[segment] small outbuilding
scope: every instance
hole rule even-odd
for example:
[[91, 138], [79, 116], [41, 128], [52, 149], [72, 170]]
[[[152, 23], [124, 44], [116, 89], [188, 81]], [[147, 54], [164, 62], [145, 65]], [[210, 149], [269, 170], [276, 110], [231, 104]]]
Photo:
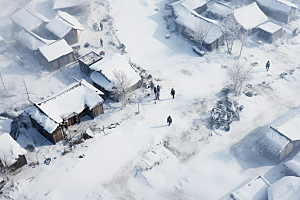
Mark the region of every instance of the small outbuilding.
[[208, 9], [207, 16], [214, 19], [217, 19], [221, 20], [227, 17], [233, 13], [234, 9], [218, 1], [215, 3]]
[[54, 144], [63, 139], [65, 134], [65, 130], [70, 126], [76, 123], [79, 123], [81, 118], [87, 115], [93, 119], [99, 115], [103, 113], [103, 105], [102, 107], [103, 99], [99, 96], [104, 94], [103, 93], [83, 79], [79, 81], [72, 84], [42, 101], [34, 104], [32, 107], [26, 109], [25, 111], [30, 117], [32, 123], [35, 128], [50, 141]]
[[0, 168], [2, 167], [6, 168], [12, 172], [22, 167], [27, 164], [27, 161], [25, 155], [28, 152], [20, 146], [9, 134], [10, 133], [0, 133]]
[[298, 200], [300, 196], [300, 179], [299, 177], [291, 176], [288, 176], [284, 177], [272, 184], [268, 189], [268, 200]]
[[271, 22], [266, 22], [268, 23], [263, 24], [259, 26], [258, 25], [257, 32], [257, 36], [265, 40], [270, 43], [272, 43], [278, 39], [283, 37], [282, 36], [283, 29], [282, 27], [275, 24]]
[[[137, 72], [131, 65], [129, 61], [123, 56], [119, 54], [115, 53], [114, 53], [104, 57], [102, 60], [95, 63], [90, 66], [90, 69], [94, 71], [90, 76], [93, 82], [94, 86], [100, 90], [105, 94], [105, 98], [112, 98], [111, 95], [115, 86], [115, 82], [114, 84], [116, 78], [114, 74], [120, 72], [127, 76], [128, 80], [130, 80], [130, 90], [134, 90], [140, 87], [142, 82], [140, 76]], [[118, 101], [120, 100], [115, 98], [113, 98], [113, 100]]]
[[68, 44], [70, 45], [78, 43], [82, 31], [84, 30], [82, 25], [80, 24], [76, 18], [65, 12], [59, 11], [58, 11], [57, 15], [50, 21], [51, 22], [44, 27], [49, 31], [54, 35], [55, 35], [56, 39], [65, 39]]
[[37, 29], [41, 29], [44, 28], [47, 23], [49, 23], [49, 19], [48, 19], [42, 15], [28, 8], [23, 8], [21, 9], [10, 16], [11, 21], [12, 19], [14, 30], [14, 32], [18, 32], [22, 30], [23, 28], [32, 31], [34, 30], [38, 32], [40, 31]]
[[287, 158], [293, 153], [297, 153], [300, 149], [300, 114], [292, 119], [281, 125], [277, 127], [276, 128], [271, 126], [264, 132], [264, 136], [262, 138], [259, 142], [261, 146], [261, 154], [270, 160], [277, 164], [278, 164]]
[[286, 0], [256, 0], [257, 3], [260, 8], [266, 15], [284, 23], [288, 23], [295, 19], [297, 8], [299, 11], [299, 7], [296, 5]]
[[45, 67], [50, 71], [53, 71], [58, 69], [74, 61], [75, 59], [73, 53], [73, 49], [68, 45], [64, 39], [57, 41], [48, 45], [43, 46], [38, 49], [40, 50], [35, 53], [37, 54], [39, 61], [39, 63]]
[[268, 17], [263, 13], [255, 2], [247, 6], [234, 10], [234, 17], [238, 24], [240, 24], [243, 28], [244, 30], [248, 31], [249, 34], [252, 34], [256, 32], [257, 31], [256, 27], [268, 21]]
[[79, 63], [81, 71], [88, 75], [89, 75], [94, 71], [90, 69], [90, 66], [99, 61], [103, 58], [103, 57], [92, 51], [92, 52], [89, 53], [83, 56], [82, 56], [77, 59]]

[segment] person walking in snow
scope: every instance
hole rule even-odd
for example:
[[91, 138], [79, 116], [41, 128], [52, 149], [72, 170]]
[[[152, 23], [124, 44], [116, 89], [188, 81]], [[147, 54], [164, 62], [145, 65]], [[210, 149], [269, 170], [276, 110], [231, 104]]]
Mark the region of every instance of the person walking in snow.
[[175, 91], [172, 87], [171, 92], [170, 94], [173, 96], [173, 100], [175, 95]]
[[266, 67], [267, 71], [268, 71], [270, 67], [270, 63], [269, 60], [266, 64]]
[[156, 100], [160, 100], [159, 95], [160, 95], [158, 90], [157, 89]]
[[100, 44], [102, 48], [103, 46], [103, 41], [101, 37], [100, 39]]
[[156, 97], [157, 90], [155, 86], [154, 85], [154, 91]]
[[103, 25], [100, 21], [100, 28], [102, 32], [103, 30]]
[[160, 86], [158, 84], [157, 88], [157, 92], [160, 92]]
[[167, 121], [168, 124], [169, 122], [169, 127], [172, 122], [172, 120], [171, 116], [168, 116]]

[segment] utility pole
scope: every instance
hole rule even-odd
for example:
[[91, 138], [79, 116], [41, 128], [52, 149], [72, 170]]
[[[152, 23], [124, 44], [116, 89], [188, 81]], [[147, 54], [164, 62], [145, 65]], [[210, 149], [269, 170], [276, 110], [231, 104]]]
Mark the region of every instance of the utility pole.
[[29, 98], [28, 90], [27, 89], [26, 84], [24, 80], [24, 77], [22, 75], [24, 85], [25, 87], [28, 99], [28, 101], [30, 101]]

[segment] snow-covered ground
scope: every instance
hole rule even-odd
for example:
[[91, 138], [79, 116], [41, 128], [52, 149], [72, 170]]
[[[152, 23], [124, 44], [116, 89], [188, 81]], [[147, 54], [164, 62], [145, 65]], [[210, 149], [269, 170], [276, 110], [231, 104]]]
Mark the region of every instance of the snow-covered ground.
[[[154, 95], [151, 89], [143, 88], [135, 92], [136, 98], [141, 102], [139, 106], [140, 113], [136, 114], [139, 105], [132, 103], [123, 108], [117, 103], [104, 103], [104, 114], [87, 123], [94, 123], [100, 128], [114, 123], [121, 122], [115, 129], [105, 129], [105, 133], [95, 133], [94, 137], [80, 144], [69, 153], [62, 155], [66, 148], [63, 141], [53, 146], [47, 141], [31, 126], [16, 140], [23, 146], [32, 145], [36, 148], [34, 152], [28, 152], [29, 162], [39, 162], [40, 165], [23, 167], [21, 171], [13, 176], [3, 190], [3, 197], [14, 199], [198, 199], [220, 199], [260, 173], [272, 184], [284, 176], [282, 164], [277, 166], [260, 155], [258, 142], [268, 125], [279, 122], [284, 114], [290, 115], [300, 113], [299, 105], [300, 91], [299, 83], [300, 77], [299, 62], [300, 48], [300, 35], [292, 38], [292, 30], [300, 25], [299, 19], [285, 26], [283, 39], [273, 44], [259, 44], [256, 36], [251, 37], [251, 43], [245, 46], [240, 59], [249, 67], [253, 61], [260, 64], [253, 68], [252, 90], [258, 95], [249, 98], [243, 94], [234, 98], [245, 108], [240, 112], [240, 121], [232, 122], [230, 132], [219, 130], [211, 132], [209, 122], [210, 112], [222, 95], [220, 91], [228, 82], [226, 75], [226, 68], [239, 53], [239, 45], [235, 46], [232, 56], [228, 54], [225, 47], [200, 57], [192, 51], [193, 44], [175, 32], [170, 33], [163, 18], [165, 1], [159, 0], [92, 0], [91, 12], [88, 16], [78, 14], [78, 21], [85, 26], [79, 43], [81, 47], [79, 53], [84, 54], [92, 50], [98, 52], [103, 49], [107, 54], [118, 50], [107, 43], [110, 41], [121, 42], [126, 45], [127, 56], [152, 75], [154, 84], [161, 86], [160, 100], [154, 105]], [[28, 88], [32, 101], [38, 101], [47, 96], [74, 82], [73, 78], [90, 80], [79, 68], [77, 63], [51, 73], [37, 63], [29, 53], [22, 52], [13, 37], [11, 31], [12, 25], [7, 16], [25, 5], [11, 3], [5, 0], [0, 2], [0, 7], [6, 7], [0, 14], [0, 35], [6, 40], [9, 51], [0, 54], [0, 71], [7, 90], [5, 91], [0, 81], [0, 113], [5, 112], [17, 115], [29, 105], [23, 82], [23, 77]], [[29, 5], [49, 18], [54, 17], [55, 13], [51, 9], [51, 1], [32, 0]], [[104, 23], [104, 32], [93, 31], [92, 25], [109, 15], [113, 18], [114, 29], [110, 29], [109, 25]], [[17, 54], [25, 63], [24, 67], [19, 66], [13, 59]], [[271, 63], [270, 71], [266, 71], [264, 66], [268, 59]], [[166, 120], [170, 114], [173, 119], [171, 126], [167, 126]], [[176, 91], [175, 99], [171, 98], [170, 91], [173, 87]], [[50, 165], [45, 165], [44, 160], [48, 157], [52, 159]], [[104, 47], [100, 48], [99, 38], [104, 38]], [[87, 49], [82, 46], [87, 42], [91, 43]], [[279, 75], [284, 72], [288, 73], [282, 79]], [[165, 34], [170, 34], [170, 38], [166, 39]], [[78, 157], [84, 154], [83, 158]]]

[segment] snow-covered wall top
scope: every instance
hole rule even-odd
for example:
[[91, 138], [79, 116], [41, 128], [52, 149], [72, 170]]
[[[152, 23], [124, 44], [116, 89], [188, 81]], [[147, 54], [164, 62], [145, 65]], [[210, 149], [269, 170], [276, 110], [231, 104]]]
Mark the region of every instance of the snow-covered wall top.
[[267, 21], [268, 21], [268, 17], [260, 10], [256, 3], [253, 3], [249, 5], [238, 9], [234, 10], [234, 16], [236, 20], [239, 24], [243, 26], [244, 29], [249, 30], [256, 27], [261, 24]]
[[4, 133], [9, 133], [11, 129], [11, 124], [12, 120], [7, 118], [1, 117], [0, 118], [0, 135]]
[[[27, 113], [40, 124], [51, 134], [59, 125], [58, 123], [62, 123], [64, 119], [68, 119], [68, 118], [80, 113], [87, 107], [91, 109], [102, 103], [103, 99], [98, 94], [104, 94], [87, 82], [83, 80], [72, 84], [60, 91], [52, 95], [45, 100], [36, 104], [37, 107], [33, 106], [25, 110]], [[43, 113], [38, 110], [40, 109]]]
[[180, 2], [189, 9], [193, 10], [198, 8], [208, 3], [207, 2], [206, 0], [184, 0]]
[[284, 177], [272, 184], [268, 189], [268, 199], [271, 200], [298, 200], [300, 196], [300, 178], [298, 177], [291, 176], [287, 176], [285, 177]]
[[45, 46], [39, 48], [39, 50], [48, 61], [49, 62], [50, 62], [65, 55], [69, 54], [74, 51], [73, 50], [67, 43], [63, 38], [62, 40], [60, 40]]
[[[2, 133], [4, 134], [0, 135], [0, 159], [5, 159], [8, 165], [9, 166], [15, 163], [15, 162], [19, 155], [23, 155], [27, 153], [27, 151], [20, 146], [8, 133]], [[1, 162], [4, 164], [6, 163]]]
[[10, 15], [11, 20], [19, 25], [24, 28], [29, 29], [27, 30], [32, 30], [36, 28], [42, 24], [44, 22], [49, 22], [49, 20], [45, 17], [27, 8], [22, 8], [22, 9], [18, 11], [11, 16]]
[[300, 115], [298, 115], [284, 124], [280, 126], [277, 128], [278, 130], [279, 131], [291, 140], [300, 140]]
[[47, 24], [45, 28], [57, 36], [57, 37], [62, 38], [72, 29], [80, 30], [84, 30], [82, 25], [78, 22], [78, 20], [69, 14], [65, 12], [58, 11], [57, 15], [51, 20], [49, 24]]
[[219, 2], [217, 2], [211, 6], [209, 11], [212, 13], [222, 16], [226, 17], [227, 16], [231, 14], [232, 12], [233, 14], [234, 9], [227, 6]]
[[282, 11], [280, 12], [288, 13], [290, 11], [291, 7], [298, 8], [298, 9], [300, 8], [296, 5], [288, 1], [284, 0], [256, 0], [260, 5], [270, 8], [273, 10]]
[[[140, 75], [133, 69], [129, 63], [129, 61], [123, 56], [117, 53], [113, 53], [104, 57], [103, 59], [97, 62], [90, 66], [90, 69], [101, 72], [111, 83], [115, 79], [114, 75], [114, 71], [123, 71], [131, 81], [132, 86], [142, 79], [141, 78]], [[100, 76], [96, 73], [92, 73], [95, 74], [90, 78], [94, 78], [95, 81], [98, 80], [102, 83], [108, 88], [111, 86]]]
[[275, 155], [278, 155], [290, 141], [284, 136], [282, 135], [276, 130], [272, 127], [269, 127], [265, 132], [265, 134], [259, 142], [261, 146], [267, 150]]
[[18, 33], [16, 35], [16, 39], [19, 41], [29, 49], [34, 51], [39, 49], [39, 48], [52, 43], [56, 41], [54, 40], [49, 40], [42, 38], [39, 36], [28, 30], [24, 29], [23, 29]]
[[73, 7], [81, 5], [83, 2], [84, 4], [84, 1], [76, 0], [54, 0], [54, 4], [53, 9], [59, 9]]
[[300, 153], [297, 153], [292, 159], [288, 161], [284, 164], [285, 166], [286, 167], [293, 171], [294, 172], [299, 176], [300, 176]]
[[222, 36], [223, 34], [219, 26], [217, 21], [213, 20], [203, 17], [195, 12], [188, 9], [188, 8], [181, 4], [176, 2], [176, 3], [172, 4], [173, 9], [176, 16], [175, 22], [180, 25], [185, 27], [192, 31], [197, 32], [197, 29], [202, 28], [206, 28], [210, 29], [205, 39], [205, 43], [210, 44]]
[[274, 33], [283, 27], [279, 26], [278, 25], [271, 22], [268, 22], [263, 24], [259, 26], [258, 27], [258, 28], [263, 30], [269, 33]]

